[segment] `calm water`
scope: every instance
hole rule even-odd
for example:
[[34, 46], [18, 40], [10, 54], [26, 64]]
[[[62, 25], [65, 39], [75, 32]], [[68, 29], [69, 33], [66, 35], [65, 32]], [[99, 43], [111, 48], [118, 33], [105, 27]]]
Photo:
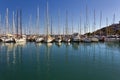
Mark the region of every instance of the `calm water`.
[[60, 44], [54, 43], [44, 44], [46, 43], [40, 44], [31, 43], [21, 44], [7, 44], [0, 43], [0, 80], [120, 80], [120, 43], [76, 43], [66, 44], [64, 43]]

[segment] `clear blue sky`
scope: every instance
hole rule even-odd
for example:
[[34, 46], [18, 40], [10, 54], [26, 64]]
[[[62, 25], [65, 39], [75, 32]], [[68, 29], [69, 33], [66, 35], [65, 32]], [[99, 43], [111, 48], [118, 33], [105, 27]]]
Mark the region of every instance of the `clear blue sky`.
[[[86, 3], [88, 7], [88, 19], [90, 26], [92, 32], [93, 21], [94, 17], [94, 8], [96, 12], [96, 29], [99, 28], [100, 18], [100, 11], [102, 11], [102, 26], [103, 28], [106, 24], [106, 17], [108, 17], [108, 24], [112, 24], [113, 20], [113, 16], [115, 13], [115, 22], [117, 23], [120, 19], [120, 0], [48, 0], [49, 7], [49, 17], [53, 16], [52, 17], [53, 19], [53, 23], [54, 33], [57, 33], [58, 27], [57, 29], [58, 17], [58, 12], [59, 10], [60, 18], [60, 28], [62, 33], [63, 27], [64, 25], [65, 27], [66, 13], [66, 9], [68, 12], [68, 20], [69, 32], [71, 32], [72, 16], [73, 16], [74, 33], [75, 32], [78, 30], [78, 25], [80, 21], [80, 16], [81, 14], [82, 28], [84, 28], [85, 19], [86, 15]], [[22, 9], [23, 15], [23, 27], [27, 26], [29, 23], [29, 18], [30, 14], [32, 17], [32, 21], [33, 27], [35, 27], [36, 15], [37, 10], [37, 6], [41, 7], [40, 8], [40, 32], [43, 33], [44, 29], [45, 26], [44, 26], [46, 6], [46, 2], [47, 0], [0, 0], [0, 13], [2, 16], [2, 23], [4, 24], [5, 22], [4, 17], [5, 19], [6, 8], [10, 9], [9, 10], [9, 23], [12, 24], [12, 12], [17, 10], [18, 9]]]

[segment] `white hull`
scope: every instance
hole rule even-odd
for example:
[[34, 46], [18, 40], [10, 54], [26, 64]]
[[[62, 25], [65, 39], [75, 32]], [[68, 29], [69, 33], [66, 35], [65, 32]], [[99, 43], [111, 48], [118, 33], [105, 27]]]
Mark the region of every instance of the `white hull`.
[[81, 41], [80, 38], [73, 38], [73, 42], [77, 42]]
[[56, 39], [55, 41], [60, 43], [62, 40], [60, 39]]
[[38, 43], [43, 41], [45, 39], [41, 38], [38, 38], [34, 41]]
[[47, 38], [49, 39], [45, 39], [45, 42], [48, 43], [50, 43], [54, 40]]
[[51, 36], [46, 36], [44, 40], [44, 42], [49, 43], [50, 43], [54, 40], [53, 39]]
[[100, 40], [97, 38], [93, 38], [95, 37], [91, 38], [91, 41], [94, 42], [98, 42]]
[[15, 39], [15, 42], [18, 43], [26, 42], [26, 39], [25, 38], [21, 38], [19, 39]]
[[84, 37], [83, 42], [90, 43], [91, 41], [91, 39], [89, 38], [85, 38]]
[[64, 42], [70, 42], [71, 41], [70, 38], [66, 38], [65, 37]]
[[120, 40], [120, 38], [105, 38], [105, 41], [108, 42], [119, 42]]
[[15, 42], [14, 41], [14, 39], [12, 38], [1, 38], [2, 42], [7, 43]]
[[62, 44], [63, 43], [60, 42], [56, 43], [56, 45], [61, 46]]
[[73, 42], [77, 42], [81, 41], [79, 34], [80, 33], [74, 33], [72, 36], [72, 40]]

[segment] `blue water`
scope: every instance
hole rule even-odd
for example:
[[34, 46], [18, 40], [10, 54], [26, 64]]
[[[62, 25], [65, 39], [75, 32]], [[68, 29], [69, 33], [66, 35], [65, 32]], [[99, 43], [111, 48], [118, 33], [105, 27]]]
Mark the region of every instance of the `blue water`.
[[37, 44], [33, 43], [28, 43], [14, 44], [4, 43], [0, 43], [0, 80], [120, 80], [120, 43], [60, 43], [62, 44], [54, 43], [48, 43], [50, 44], [42, 43]]

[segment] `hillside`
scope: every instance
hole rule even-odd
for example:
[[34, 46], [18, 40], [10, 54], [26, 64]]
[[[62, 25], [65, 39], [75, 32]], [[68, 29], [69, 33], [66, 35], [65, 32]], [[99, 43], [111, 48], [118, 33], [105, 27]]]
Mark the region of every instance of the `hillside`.
[[[103, 28], [96, 31], [95, 32], [96, 35], [100, 35], [101, 32], [101, 35], [107, 35], [105, 34], [109, 35], [113, 35], [117, 34], [120, 35], [120, 21], [119, 23], [110, 25], [107, 27], [103, 27]], [[93, 33], [92, 32], [92, 34], [93, 34]]]

